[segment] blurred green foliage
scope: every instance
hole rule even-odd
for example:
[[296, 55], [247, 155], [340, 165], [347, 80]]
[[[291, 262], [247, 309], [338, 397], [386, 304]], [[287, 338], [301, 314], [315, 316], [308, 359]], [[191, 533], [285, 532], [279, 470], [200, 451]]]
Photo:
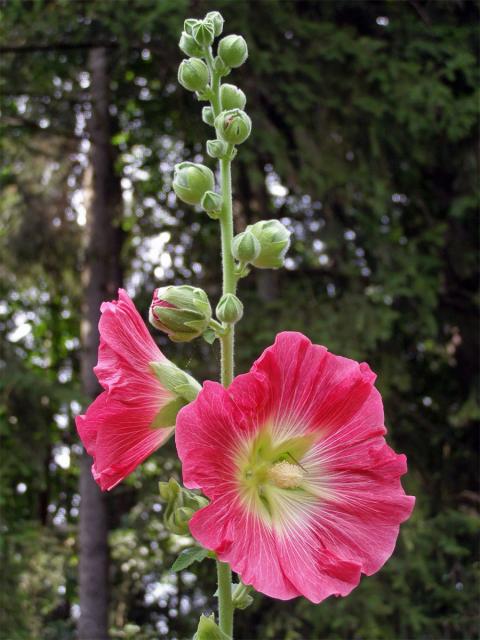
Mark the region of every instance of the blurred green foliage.
[[[178, 38], [184, 18], [218, 8], [225, 15], [227, 33], [242, 32], [250, 46], [249, 62], [227, 79], [245, 90], [254, 130], [235, 162], [237, 230], [260, 218], [279, 217], [294, 233], [287, 271], [255, 274], [239, 286], [246, 314], [239, 326], [238, 369], [244, 372], [280, 329], [300, 330], [337, 353], [370, 361], [385, 399], [390, 442], [409, 457], [410, 469], [404, 486], [418, 498], [413, 517], [403, 528], [395, 555], [378, 575], [364, 579], [353, 595], [314, 606], [305, 601], [274, 602], [257, 595], [253, 606], [237, 615], [237, 638], [294, 639], [477, 638], [478, 570], [476, 468], [478, 408], [478, 295], [477, 160], [475, 142], [478, 136], [478, 4], [473, 2], [291, 2], [148, 0], [73, 3], [67, 0], [12, 0], [2, 5], [2, 203], [0, 207], [1, 375], [0, 433], [2, 440], [2, 569], [0, 635], [6, 640], [74, 638], [78, 611], [76, 531], [80, 498], [77, 491], [79, 445], [72, 419], [80, 409], [78, 371], [82, 252], [88, 145], [85, 123], [90, 111], [86, 55], [90, 46], [101, 44], [109, 50], [115, 145], [124, 194], [123, 226], [128, 236], [124, 258], [128, 286], [145, 316], [152, 289], [160, 284], [191, 282], [206, 289], [215, 303], [219, 294], [217, 224], [170, 197], [172, 163], [201, 156], [210, 130], [200, 120], [200, 105], [177, 86]], [[178, 574], [169, 571], [176, 555], [190, 541], [167, 534], [162, 525], [156, 482], [179, 472], [171, 442], [110, 495], [111, 555], [111, 629], [113, 638], [187, 638], [192, 636], [200, 612], [213, 609], [214, 571], [210, 561]], [[202, 341], [176, 346], [156, 335], [163, 351], [201, 378], [216, 377], [218, 353]]]

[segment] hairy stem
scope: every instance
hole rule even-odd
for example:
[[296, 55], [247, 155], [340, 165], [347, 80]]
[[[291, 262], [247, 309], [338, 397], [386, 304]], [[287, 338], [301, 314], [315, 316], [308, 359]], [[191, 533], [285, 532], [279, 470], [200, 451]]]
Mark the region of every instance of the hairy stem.
[[[231, 161], [230, 157], [232, 149], [229, 145], [227, 157], [220, 160], [221, 190], [223, 200], [220, 220], [221, 236], [222, 276], [223, 283], [222, 290], [223, 294], [236, 292], [235, 262], [232, 253], [233, 231], [233, 219], [231, 169]], [[233, 616], [234, 610], [231, 591], [232, 573], [229, 564], [217, 561], [219, 620], [220, 629], [229, 636], [233, 638]], [[234, 374], [234, 325], [227, 325], [225, 334], [220, 337], [221, 351], [221, 382], [226, 388], [231, 384]], [[215, 73], [211, 48], [205, 50], [205, 56], [211, 79], [211, 104], [215, 117], [221, 112], [220, 88], [220, 77]]]
[[[220, 220], [221, 232], [222, 254], [223, 284], [223, 294], [236, 292], [236, 281], [234, 265], [234, 261], [232, 253], [233, 229], [232, 199], [231, 184], [231, 161], [227, 159], [220, 160], [221, 170], [221, 178], [223, 201], [222, 214]], [[234, 326], [230, 325], [226, 333], [221, 339], [221, 381], [224, 386], [229, 386], [233, 380], [234, 370]]]
[[218, 590], [219, 610], [219, 624], [220, 628], [224, 633], [233, 638], [233, 608], [231, 588], [232, 574], [230, 567], [227, 563], [217, 561]]

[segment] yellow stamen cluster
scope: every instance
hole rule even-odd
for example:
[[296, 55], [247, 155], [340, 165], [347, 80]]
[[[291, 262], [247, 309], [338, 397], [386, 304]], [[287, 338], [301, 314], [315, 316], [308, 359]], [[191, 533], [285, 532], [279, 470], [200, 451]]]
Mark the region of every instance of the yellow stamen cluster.
[[304, 478], [305, 473], [299, 465], [290, 463], [286, 461], [276, 462], [267, 472], [269, 481], [276, 486], [283, 489], [289, 489], [298, 488], [301, 484]]

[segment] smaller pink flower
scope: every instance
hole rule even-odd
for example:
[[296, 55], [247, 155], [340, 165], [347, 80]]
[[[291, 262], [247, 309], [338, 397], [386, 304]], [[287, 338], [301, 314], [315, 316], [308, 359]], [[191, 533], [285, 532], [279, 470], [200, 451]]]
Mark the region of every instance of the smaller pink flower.
[[217, 383], [206, 382], [196, 400], [181, 410], [177, 417], [176, 442], [186, 487], [200, 489], [212, 502], [195, 513], [189, 523], [191, 533], [203, 546], [216, 552], [219, 559], [229, 563], [245, 583], [272, 597], [286, 599], [302, 595], [316, 604], [331, 595], [347, 595], [359, 582], [361, 574], [371, 575], [380, 569], [393, 552], [401, 523], [410, 516], [415, 498], [405, 495], [400, 479], [407, 469], [405, 456], [396, 454], [386, 443], [382, 399], [374, 386], [375, 376], [367, 365], [334, 355], [297, 332], [285, 332], [278, 335], [274, 345], [266, 349], [247, 374], [237, 376], [227, 390]]
[[152, 371], [150, 362], [169, 362], [155, 344], [133, 303], [125, 291], [120, 288], [117, 301], [102, 303], [99, 325], [100, 339], [98, 363], [94, 371], [104, 390], [89, 407], [85, 415], [78, 416], [76, 420], [77, 430], [87, 451], [93, 458], [92, 474], [102, 490], [110, 490], [120, 482], [161, 445], [167, 440], [175, 427], [155, 428], [153, 424], [158, 413], [177, 396], [163, 387]]

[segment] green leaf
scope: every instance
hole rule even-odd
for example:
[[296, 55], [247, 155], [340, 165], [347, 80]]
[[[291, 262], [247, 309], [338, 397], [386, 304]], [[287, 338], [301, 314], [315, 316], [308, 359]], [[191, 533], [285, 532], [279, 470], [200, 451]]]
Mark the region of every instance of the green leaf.
[[214, 617], [214, 613], [207, 617], [202, 614], [201, 616], [196, 634], [194, 636], [193, 640], [231, 640], [231, 638], [220, 629], [216, 623]]
[[184, 549], [179, 555], [173, 564], [171, 568], [174, 571], [180, 571], [186, 568], [195, 562], [201, 562], [208, 555], [208, 550], [201, 547], [189, 547], [191, 548]]

